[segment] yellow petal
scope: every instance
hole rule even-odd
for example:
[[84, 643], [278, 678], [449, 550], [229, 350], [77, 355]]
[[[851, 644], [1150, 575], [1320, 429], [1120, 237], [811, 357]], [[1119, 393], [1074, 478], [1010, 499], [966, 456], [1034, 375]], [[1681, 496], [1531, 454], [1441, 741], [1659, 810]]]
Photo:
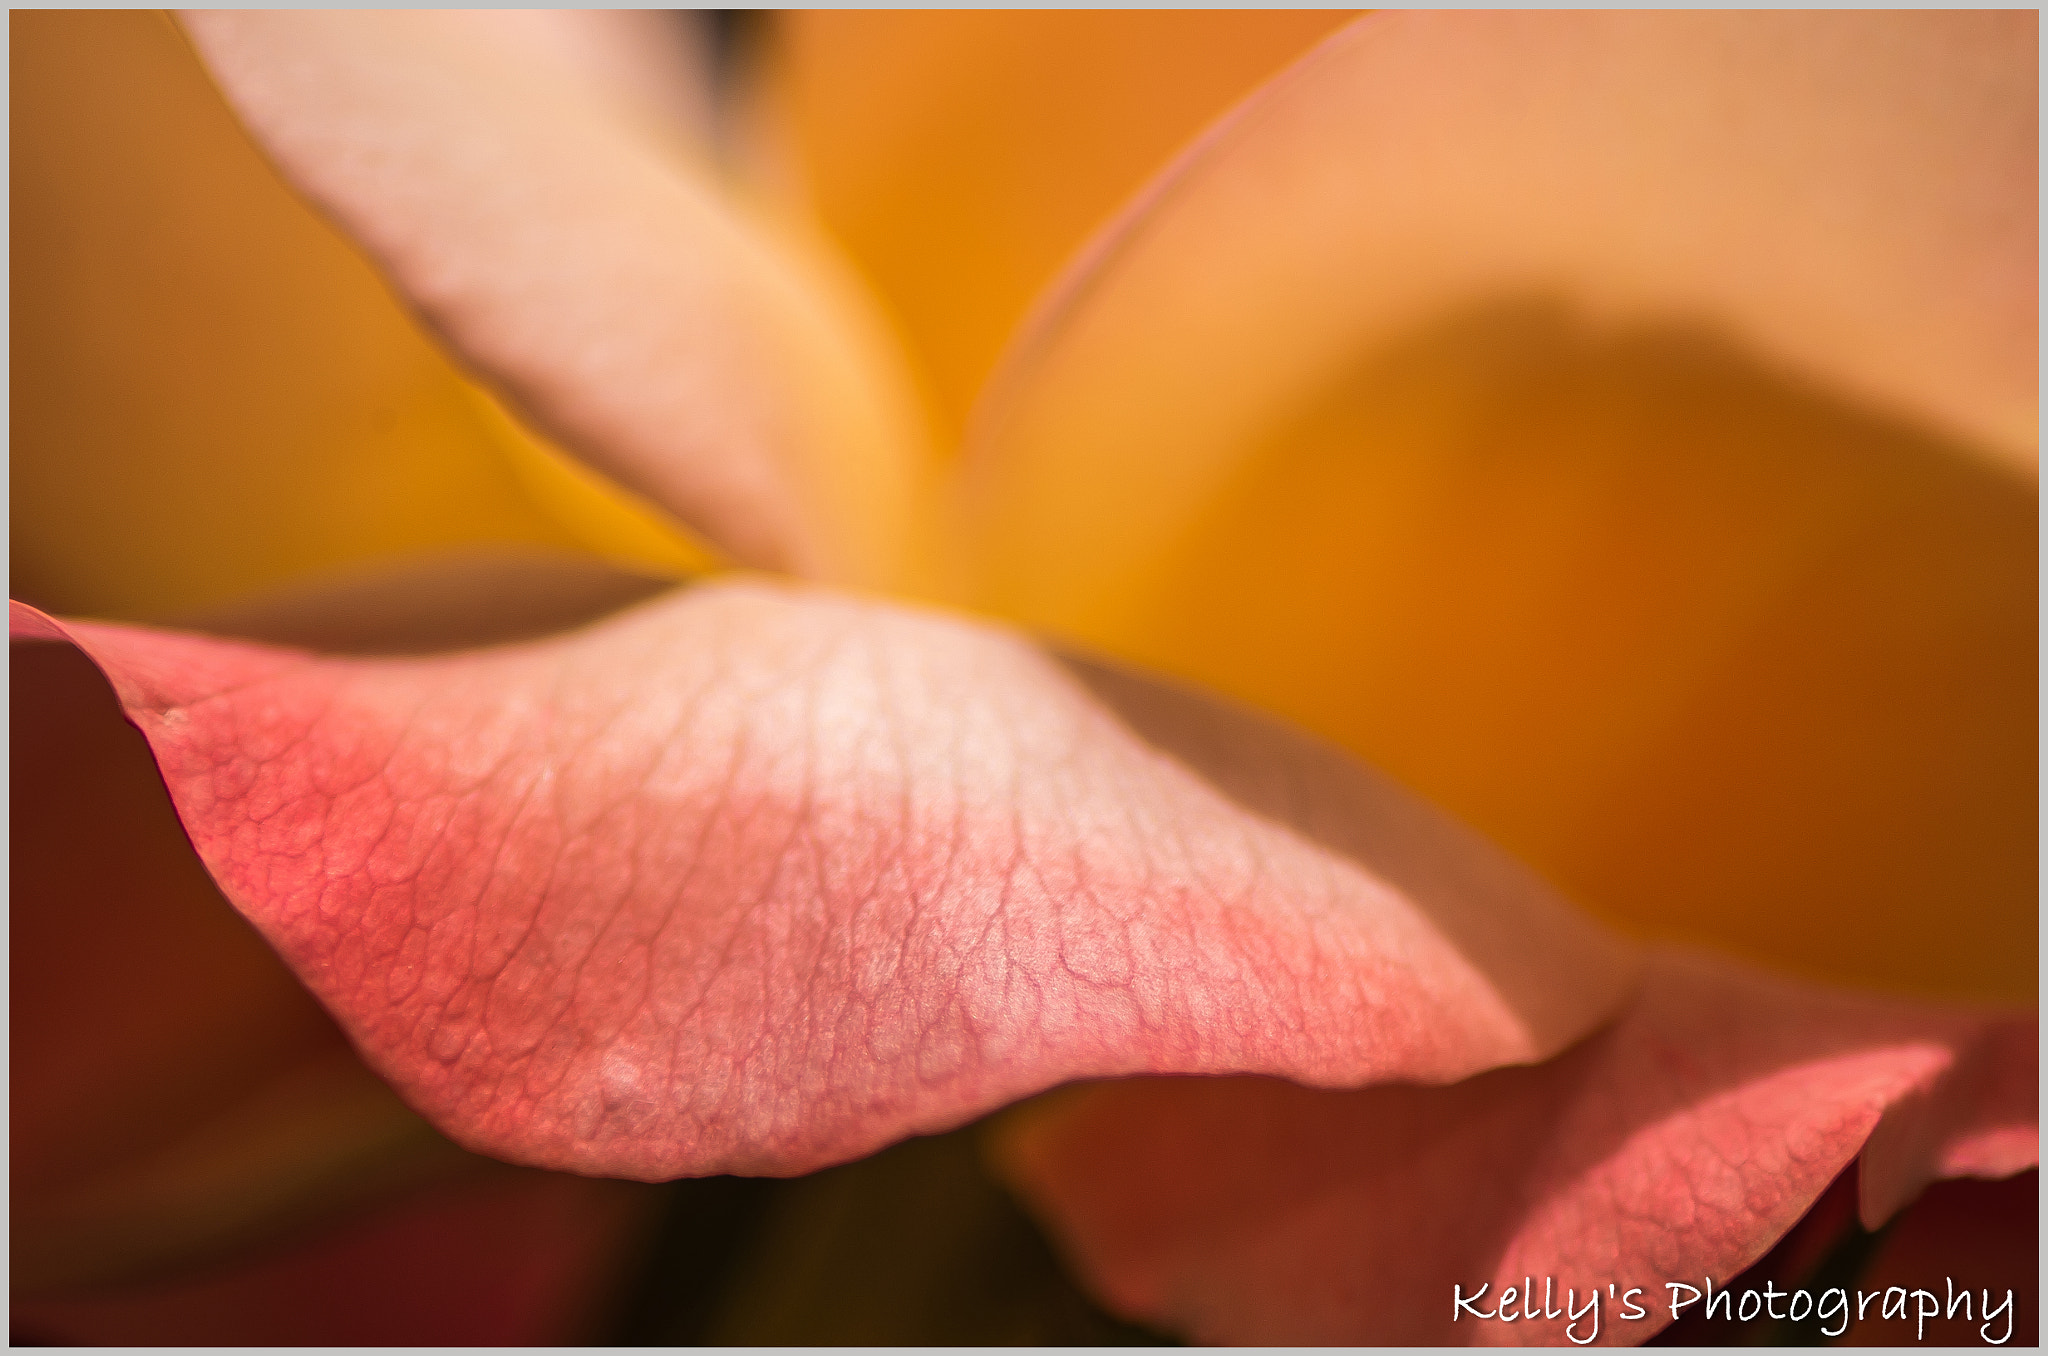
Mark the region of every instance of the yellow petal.
[[468, 386], [471, 407], [501, 460], [530, 500], [546, 509], [551, 519], [585, 549], [617, 565], [661, 577], [680, 578], [713, 570], [722, 563], [715, 552], [661, 511], [603, 477], [527, 429], [484, 389]]
[[739, 562], [826, 578], [883, 584], [898, 579], [925, 467], [919, 420], [886, 341], [827, 258], [731, 197], [713, 169], [656, 119], [552, 55], [515, 21], [483, 12], [220, 12], [187, 15], [192, 37], [240, 115], [288, 176], [341, 223], [461, 355], [563, 446], [672, 513]]
[[74, 611], [133, 617], [179, 612], [313, 571], [389, 555], [477, 541], [567, 547], [572, 537], [532, 506], [503, 466], [459, 376], [422, 336], [352, 250], [287, 191], [247, 142], [175, 29], [159, 17], [121, 12], [37, 12], [16, 16], [12, 48], [12, 520], [14, 592]]
[[826, 10], [778, 15], [773, 78], [815, 209], [885, 298], [924, 368], [947, 432], [956, 433], [977, 390], [1027, 306], [1066, 257], [1160, 165], [1215, 116], [1348, 17], [1342, 12], [886, 12]]
[[985, 604], [1258, 702], [1340, 740], [1497, 837], [1608, 917], [1826, 975], [1938, 991], [2024, 998], [2035, 988], [2034, 19], [2029, 15], [1433, 15], [1367, 18], [1272, 85], [1103, 247], [999, 385], [971, 471]]

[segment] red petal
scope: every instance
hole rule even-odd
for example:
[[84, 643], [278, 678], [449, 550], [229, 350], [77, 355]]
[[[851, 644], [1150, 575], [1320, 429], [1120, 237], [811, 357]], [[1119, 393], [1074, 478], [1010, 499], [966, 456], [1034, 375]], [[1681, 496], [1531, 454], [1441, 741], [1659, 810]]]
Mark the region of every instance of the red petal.
[[874, 582], [890, 580], [902, 550], [922, 454], [912, 398], [894, 353], [847, 280], [809, 246], [755, 218], [650, 110], [646, 79], [625, 79], [618, 34], [589, 23], [549, 30], [484, 12], [230, 12], [191, 13], [183, 20], [224, 94], [284, 173], [353, 236], [457, 351], [577, 454], [672, 512], [745, 564]]
[[[1870, 1305], [1862, 1321], [1855, 1323], [1841, 1345], [2010, 1345], [2021, 1349], [2039, 1345], [2039, 1176], [2031, 1171], [2002, 1181], [1953, 1181], [1936, 1184], [1902, 1214], [1887, 1232], [1857, 1287], [1863, 1294], [1896, 1286], [1909, 1291], [1925, 1289], [1940, 1310], [1932, 1316], [1921, 1313], [1930, 1303], [1910, 1294], [1905, 1317], [1885, 1318], [1882, 1299]], [[1964, 1288], [1971, 1292], [1969, 1303], [1959, 1303]]]
[[527, 1346], [588, 1341], [589, 1314], [607, 1299], [622, 1261], [644, 1227], [648, 1202], [624, 1184], [498, 1169], [386, 1203], [336, 1227], [248, 1258], [147, 1284], [49, 1298], [16, 1296], [10, 1310], [17, 1344], [78, 1344], [96, 1346]]
[[798, 1173], [948, 1125], [1067, 1079], [1145, 1072], [1261, 1072], [1341, 1086], [1391, 1078], [1439, 1081], [1549, 1054], [1607, 1015], [1627, 987], [1629, 954], [1484, 844], [1328, 750], [1241, 714], [1080, 664], [1064, 667], [1006, 633], [926, 614], [754, 583], [676, 593], [564, 638], [434, 659], [343, 659], [102, 624], [58, 624], [16, 604], [15, 634], [70, 637], [100, 664], [153, 748], [182, 819], [213, 875], [412, 1103], [472, 1148], [547, 1166], [648, 1178], [727, 1171]]
[[[1601, 1341], [1641, 1342], [1669, 1322], [1670, 1282], [1723, 1285], [1768, 1250], [1861, 1150], [1865, 1218], [1873, 1223], [1929, 1177], [1964, 1171], [2015, 1171], [2037, 1157], [2035, 1020], [1889, 1003], [1788, 984], [1697, 957], [1656, 956], [1638, 999], [1618, 1023], [1544, 1066], [1493, 1072], [1451, 1087], [1322, 1092], [1273, 1081], [1140, 1081], [1080, 1091], [1025, 1118], [1004, 1143], [1008, 1170], [1108, 1301], [1123, 1313], [1216, 1343], [1560, 1342], [1567, 1321], [1453, 1319], [1454, 1284], [1493, 1312], [1505, 1287], [1550, 1284], [1554, 1304], [1601, 1289]], [[1626, 1321], [1609, 1285], [1643, 1287], [1646, 1318]]]

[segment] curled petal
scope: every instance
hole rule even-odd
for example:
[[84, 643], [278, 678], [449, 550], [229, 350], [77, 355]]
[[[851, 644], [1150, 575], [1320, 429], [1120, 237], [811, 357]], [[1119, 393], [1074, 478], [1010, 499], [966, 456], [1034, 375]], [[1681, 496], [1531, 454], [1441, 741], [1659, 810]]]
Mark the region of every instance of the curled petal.
[[12, 783], [19, 791], [10, 814], [11, 1088], [11, 1282], [16, 1298], [107, 1286], [297, 1232], [352, 1202], [472, 1161], [431, 1130], [349, 1052], [342, 1034], [257, 935], [226, 905], [185, 837], [148, 750], [89, 661], [70, 647], [17, 645], [10, 661]]
[[1255, 718], [1080, 662], [1062, 664], [1001, 630], [754, 582], [682, 590], [565, 637], [439, 658], [350, 659], [108, 625], [58, 622], [16, 605], [15, 635], [70, 639], [97, 661], [152, 746], [185, 826], [214, 877], [413, 1105], [470, 1148], [545, 1166], [646, 1178], [734, 1171], [787, 1175], [857, 1156], [910, 1133], [941, 1129], [1065, 1080], [1147, 1072], [1259, 1072], [1341, 1087], [1387, 1079], [1442, 1081], [1549, 1055], [1602, 1019], [1627, 993], [1632, 955], [1512, 863], [1371, 774]]
[[895, 579], [922, 468], [916, 415], [890, 351], [825, 258], [743, 209], [647, 99], [630, 97], [647, 83], [609, 78], [619, 45], [581, 44], [565, 54], [532, 25], [481, 12], [269, 13], [241, 11], [188, 14], [185, 24], [232, 105], [291, 180], [349, 231], [450, 344], [564, 445], [675, 514], [743, 563], [877, 583]]
[[[2038, 1161], [2036, 1019], [1877, 1001], [1783, 982], [1694, 955], [1655, 955], [1637, 999], [1615, 1024], [1543, 1066], [1492, 1072], [1451, 1087], [1322, 1092], [1267, 1080], [1147, 1080], [1079, 1090], [1022, 1114], [1001, 1147], [1008, 1172], [1115, 1309], [1217, 1343], [1559, 1343], [1567, 1325], [1524, 1289], [1531, 1278], [1562, 1304], [1567, 1290], [1602, 1292], [1601, 1341], [1640, 1342], [1669, 1322], [1669, 1283], [1723, 1285], [1764, 1254], [1860, 1152], [1861, 1216], [1874, 1228], [1934, 1177], [2014, 1173]], [[1607, 1285], [1641, 1287], [1649, 1317], [1624, 1322]], [[1468, 1301], [1483, 1285], [1482, 1318], [1454, 1309], [1454, 1284]], [[1517, 1289], [1507, 1321], [1496, 1316], [1508, 1286]]]

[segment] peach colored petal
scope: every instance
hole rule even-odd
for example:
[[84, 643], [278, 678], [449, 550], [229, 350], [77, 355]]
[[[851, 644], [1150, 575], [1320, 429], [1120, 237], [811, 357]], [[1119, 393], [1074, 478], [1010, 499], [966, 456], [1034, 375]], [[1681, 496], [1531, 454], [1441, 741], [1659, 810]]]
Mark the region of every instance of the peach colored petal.
[[[2030, 13], [1430, 13], [1380, 13], [1357, 21], [1268, 85], [1186, 155], [1068, 274], [1039, 331], [1017, 349], [983, 416], [981, 462], [1002, 595], [1055, 596], [1106, 563], [1146, 559], [1227, 475], [1268, 424], [1360, 352], [1418, 325], [1504, 296], [1549, 295], [1609, 318], [1708, 320], [1822, 382], [1974, 438], [2015, 465], [2032, 466], [2036, 433], [2036, 20]], [[1083, 554], [1064, 564], [1045, 560], [1044, 542], [1080, 543]]]
[[16, 605], [15, 635], [73, 639], [97, 660], [155, 751], [182, 819], [217, 882], [341, 1020], [372, 1065], [460, 1143], [521, 1162], [646, 1178], [719, 1172], [794, 1173], [857, 1156], [910, 1133], [942, 1129], [1065, 1079], [1144, 1072], [1265, 1072], [1332, 1086], [1394, 1078], [1440, 1081], [1549, 1054], [1613, 1010], [1633, 975], [1630, 954], [1513, 865], [1376, 777], [1262, 723], [1087, 666], [1064, 667], [1007, 633], [930, 615], [757, 582], [683, 590], [563, 638], [439, 658], [354, 660], [100, 624], [58, 622]]
[[922, 465], [914, 412], [888, 348], [824, 257], [729, 197], [710, 166], [646, 110], [594, 82], [582, 62], [539, 54], [527, 25], [481, 12], [269, 13], [192, 13], [185, 24], [230, 101], [289, 178], [351, 233], [451, 345], [551, 434], [626, 486], [647, 495], [744, 563], [872, 582], [899, 574]]
[[711, 28], [700, 13], [668, 10], [521, 9], [494, 11], [489, 21], [497, 37], [519, 48], [523, 57], [556, 68], [584, 87], [590, 95], [611, 102], [650, 124], [652, 133], [688, 143], [698, 154], [714, 155], [718, 114], [714, 104], [717, 75]]
[[491, 432], [475, 417], [463, 378], [422, 334], [363, 260], [279, 180], [236, 123], [181, 34], [162, 15], [135, 11], [42, 11], [17, 14], [10, 27], [11, 338], [10, 423], [11, 562], [15, 592], [47, 606], [105, 616], [158, 618], [318, 570], [477, 541], [567, 547], [571, 539], [531, 503], [501, 465]]
[[[1798, 986], [1714, 960], [1668, 952], [1654, 957], [1638, 998], [1615, 1025], [1541, 1067], [1493, 1071], [1452, 1087], [1324, 1092], [1263, 1080], [1146, 1080], [1078, 1090], [1022, 1113], [1000, 1146], [1006, 1169], [1100, 1292], [1119, 1312], [1215, 1343], [1555, 1343], [1592, 1334], [1590, 1312], [1574, 1326], [1556, 1314], [1599, 1290], [1602, 1344], [1640, 1343], [1670, 1321], [1670, 1283], [1722, 1286], [1763, 1255], [1860, 1152], [1865, 1222], [1877, 1224], [1931, 1177], [1961, 1172], [1976, 1146], [2002, 1144], [1997, 1172], [2017, 1171], [2038, 1157], [2036, 1018], [1920, 1007]], [[1924, 1102], [1942, 1106], [1943, 1128], [1902, 1155], [1883, 1148]], [[1485, 1320], [1454, 1309], [1454, 1285], [1468, 1301], [1483, 1284]], [[1618, 1293], [1634, 1285], [1647, 1316], [1628, 1321]], [[1507, 1286], [1512, 1319], [1497, 1316]]]
[[1242, 106], [1077, 272], [986, 422], [965, 546], [984, 566], [977, 602], [1019, 621], [1215, 689], [1306, 726], [1399, 778], [1544, 872], [1599, 915], [1652, 936], [1735, 951], [1819, 979], [2024, 1003], [2037, 989], [2037, 495], [2032, 480], [1970, 445], [1968, 418], [2033, 393], [2033, 16], [2024, 14], [1438, 14], [1364, 19]]
[[1347, 18], [1338, 11], [815, 11], [778, 12], [765, 44], [776, 106], [810, 205], [878, 288], [928, 377], [949, 433], [957, 435], [984, 380], [1033, 299], [1087, 236], [1204, 125]]

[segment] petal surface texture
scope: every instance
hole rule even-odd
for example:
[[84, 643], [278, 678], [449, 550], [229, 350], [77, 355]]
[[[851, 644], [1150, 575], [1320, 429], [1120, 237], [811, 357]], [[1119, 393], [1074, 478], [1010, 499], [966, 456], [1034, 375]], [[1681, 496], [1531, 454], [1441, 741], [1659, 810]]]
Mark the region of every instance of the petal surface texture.
[[1262, 722], [1080, 664], [1065, 665], [997, 630], [790, 588], [740, 582], [681, 591], [562, 639], [433, 659], [353, 660], [14, 612], [16, 635], [68, 635], [99, 663], [155, 751], [180, 814], [209, 870], [409, 1101], [470, 1148], [545, 1166], [649, 1178], [724, 1172], [795, 1174], [943, 1127], [1068, 1079], [1145, 1072], [1261, 1072], [1345, 1087], [1385, 1078], [1438, 1081], [1549, 1055], [1618, 1006], [1633, 972], [1629, 955], [1520, 869], [1364, 770]]
[[564, 446], [663, 507], [742, 563], [868, 583], [895, 582], [923, 469], [918, 417], [892, 352], [853, 288], [822, 253], [733, 199], [675, 111], [661, 109], [617, 43], [564, 43], [582, 22], [567, 14], [555, 28], [484, 12], [297, 13], [213, 12], [186, 16], [188, 31], [237, 112], [285, 174], [357, 241], [454, 349]]
[[[1685, 953], [1655, 955], [1637, 1000], [1617, 1023], [1546, 1065], [1493, 1072], [1451, 1087], [1318, 1091], [1270, 1080], [1143, 1080], [1073, 1091], [1022, 1112], [1000, 1148], [1010, 1173], [1114, 1309], [1210, 1343], [1562, 1344], [1568, 1288], [1582, 1311], [1590, 1288], [1600, 1291], [1600, 1342], [1640, 1343], [1669, 1322], [1670, 1283], [1722, 1286], [1765, 1253], [1860, 1152], [1863, 1220], [1873, 1227], [1937, 1176], [2013, 1174], [2038, 1160], [2036, 1019], [1913, 1006], [1800, 986]], [[1609, 1285], [1642, 1287], [1645, 1316], [1629, 1321]], [[1480, 1310], [1495, 1317], [1453, 1316], [1454, 1284], [1468, 1300], [1485, 1284]], [[1570, 1335], [1586, 1340], [1594, 1325], [1583, 1311]], [[1496, 1316], [1506, 1287], [1515, 1287], [1507, 1322]]]
[[2037, 497], [2032, 465], [2036, 362], [2036, 20], [2032, 14], [1444, 13], [1371, 14], [1337, 34], [1211, 129], [1092, 249], [994, 381], [964, 472], [981, 607], [1257, 705], [1339, 743], [1479, 828], [1602, 915], [1661, 939], [1732, 950], [1821, 979], [2020, 1002], [2035, 993]]

